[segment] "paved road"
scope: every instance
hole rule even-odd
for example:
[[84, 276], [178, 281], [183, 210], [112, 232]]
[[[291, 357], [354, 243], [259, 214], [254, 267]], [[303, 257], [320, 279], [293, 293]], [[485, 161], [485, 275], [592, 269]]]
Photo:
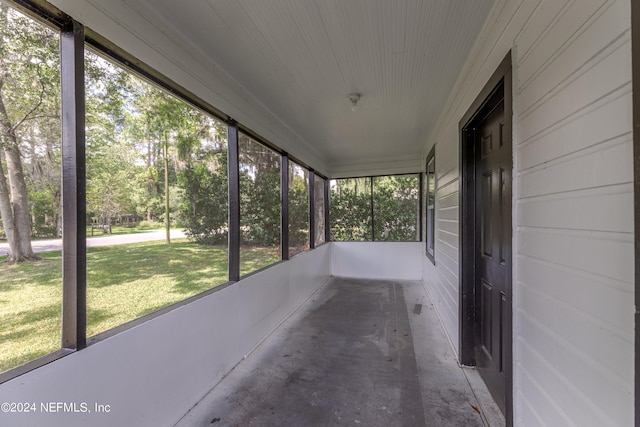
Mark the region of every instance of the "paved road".
[[[153, 231], [148, 231], [131, 234], [109, 235], [104, 235], [92, 237], [87, 237], [87, 247], [108, 246], [141, 242], [159, 240], [165, 240], [165, 230], [155, 230]], [[60, 250], [62, 249], [62, 243], [61, 239], [54, 239], [50, 240], [40, 240], [32, 241], [32, 246], [35, 252], [46, 252]], [[181, 230], [173, 229], [170, 235], [172, 239], [177, 238], [186, 237], [185, 233]], [[8, 254], [8, 243], [0, 243], [0, 256]]]

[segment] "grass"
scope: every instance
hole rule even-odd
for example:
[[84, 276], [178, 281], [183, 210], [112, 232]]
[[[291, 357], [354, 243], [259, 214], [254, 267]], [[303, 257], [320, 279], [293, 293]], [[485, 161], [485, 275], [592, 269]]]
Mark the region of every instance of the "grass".
[[[228, 266], [226, 246], [201, 246], [182, 239], [175, 239], [170, 246], [159, 241], [91, 248], [87, 249], [87, 337], [92, 336], [226, 282]], [[61, 251], [40, 254], [44, 260], [38, 262], [13, 265], [0, 263], [0, 372], [4, 371], [54, 351], [60, 348], [62, 285], [62, 262]], [[275, 252], [273, 248], [243, 247], [241, 253], [241, 270], [244, 274], [276, 262]]]
[[[126, 234], [132, 234], [155, 230], [163, 230], [165, 227], [158, 227], [140, 226], [134, 224], [130, 225], [113, 225], [111, 228], [111, 233], [107, 233], [100, 229], [93, 229], [93, 237], [113, 235]], [[86, 226], [86, 237], [92, 237], [92, 232], [91, 225]]]
[[[106, 233], [99, 229], [93, 229], [93, 235], [91, 225], [86, 226], [86, 237], [95, 237], [125, 234], [134, 234], [157, 230], [163, 230], [164, 228], [163, 224], [151, 223], [144, 221], [146, 222], [127, 225], [113, 225], [111, 229], [111, 233]], [[52, 235], [45, 237], [32, 237], [32, 241], [57, 239], [58, 238]], [[0, 243], [6, 243], [7, 241], [0, 229]]]

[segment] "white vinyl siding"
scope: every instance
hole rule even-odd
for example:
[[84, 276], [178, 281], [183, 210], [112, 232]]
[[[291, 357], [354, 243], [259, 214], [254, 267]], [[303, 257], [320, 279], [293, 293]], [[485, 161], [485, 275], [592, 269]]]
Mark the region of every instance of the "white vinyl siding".
[[514, 425], [633, 425], [634, 333], [633, 188], [630, 21], [630, 1], [574, 1], [498, 0], [449, 100], [437, 128], [425, 146], [425, 154], [438, 141], [436, 267], [423, 261], [424, 281], [453, 344], [458, 351], [458, 258], [459, 148], [458, 122], [509, 49], [513, 59], [514, 224], [513, 304], [514, 328]]

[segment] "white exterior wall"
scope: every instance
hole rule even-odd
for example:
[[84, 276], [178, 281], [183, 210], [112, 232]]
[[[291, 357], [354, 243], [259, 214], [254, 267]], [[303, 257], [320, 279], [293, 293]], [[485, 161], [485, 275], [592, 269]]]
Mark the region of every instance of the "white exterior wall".
[[332, 242], [331, 261], [331, 268], [332, 276], [354, 278], [389, 280], [421, 280], [420, 248], [424, 245], [419, 242]]
[[425, 147], [425, 155], [436, 144], [437, 202], [436, 267], [423, 257], [423, 278], [453, 345], [458, 350], [459, 226], [459, 121], [507, 52], [512, 49], [513, 73], [514, 211], [513, 325], [514, 329], [514, 421], [516, 425], [633, 426], [634, 334], [633, 186], [630, 19], [630, 0], [498, 0], [440, 119], [436, 130]]
[[[13, 427], [54, 425], [77, 426], [172, 426], [221, 379], [293, 311], [327, 280], [330, 274], [330, 244], [295, 256], [290, 260], [250, 276], [235, 284], [137, 326], [0, 385], [0, 402], [33, 402], [37, 405], [35, 413], [0, 414], [0, 425]], [[42, 412], [40, 404], [52, 402], [75, 403], [80, 411], [83, 401], [92, 412], [96, 403], [110, 406], [110, 413], [53, 413]]]

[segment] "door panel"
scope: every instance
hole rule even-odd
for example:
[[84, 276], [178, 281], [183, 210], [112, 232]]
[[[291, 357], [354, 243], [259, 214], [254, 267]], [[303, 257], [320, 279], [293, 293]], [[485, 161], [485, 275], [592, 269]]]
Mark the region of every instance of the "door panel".
[[481, 236], [480, 240], [481, 244], [481, 254], [486, 259], [492, 259], [493, 251], [493, 244], [492, 227], [491, 214], [493, 207], [492, 193], [493, 175], [490, 171], [484, 173], [481, 179], [481, 192], [483, 196], [479, 201], [481, 208], [480, 222], [481, 224]]
[[480, 303], [482, 332], [481, 337], [481, 348], [484, 352], [487, 358], [492, 359], [493, 349], [493, 334], [492, 316], [493, 286], [484, 280], [482, 280], [481, 293], [481, 305]]
[[476, 123], [474, 143], [475, 159], [475, 186], [476, 272], [475, 293], [477, 311], [476, 322], [476, 363], [478, 369], [494, 398], [504, 412], [505, 407], [506, 379], [504, 369], [504, 359], [505, 339], [507, 291], [511, 279], [508, 275], [511, 245], [511, 199], [510, 192], [512, 164], [511, 151], [511, 144], [505, 144], [503, 139], [504, 117], [504, 102], [499, 100], [492, 104], [492, 110]]

